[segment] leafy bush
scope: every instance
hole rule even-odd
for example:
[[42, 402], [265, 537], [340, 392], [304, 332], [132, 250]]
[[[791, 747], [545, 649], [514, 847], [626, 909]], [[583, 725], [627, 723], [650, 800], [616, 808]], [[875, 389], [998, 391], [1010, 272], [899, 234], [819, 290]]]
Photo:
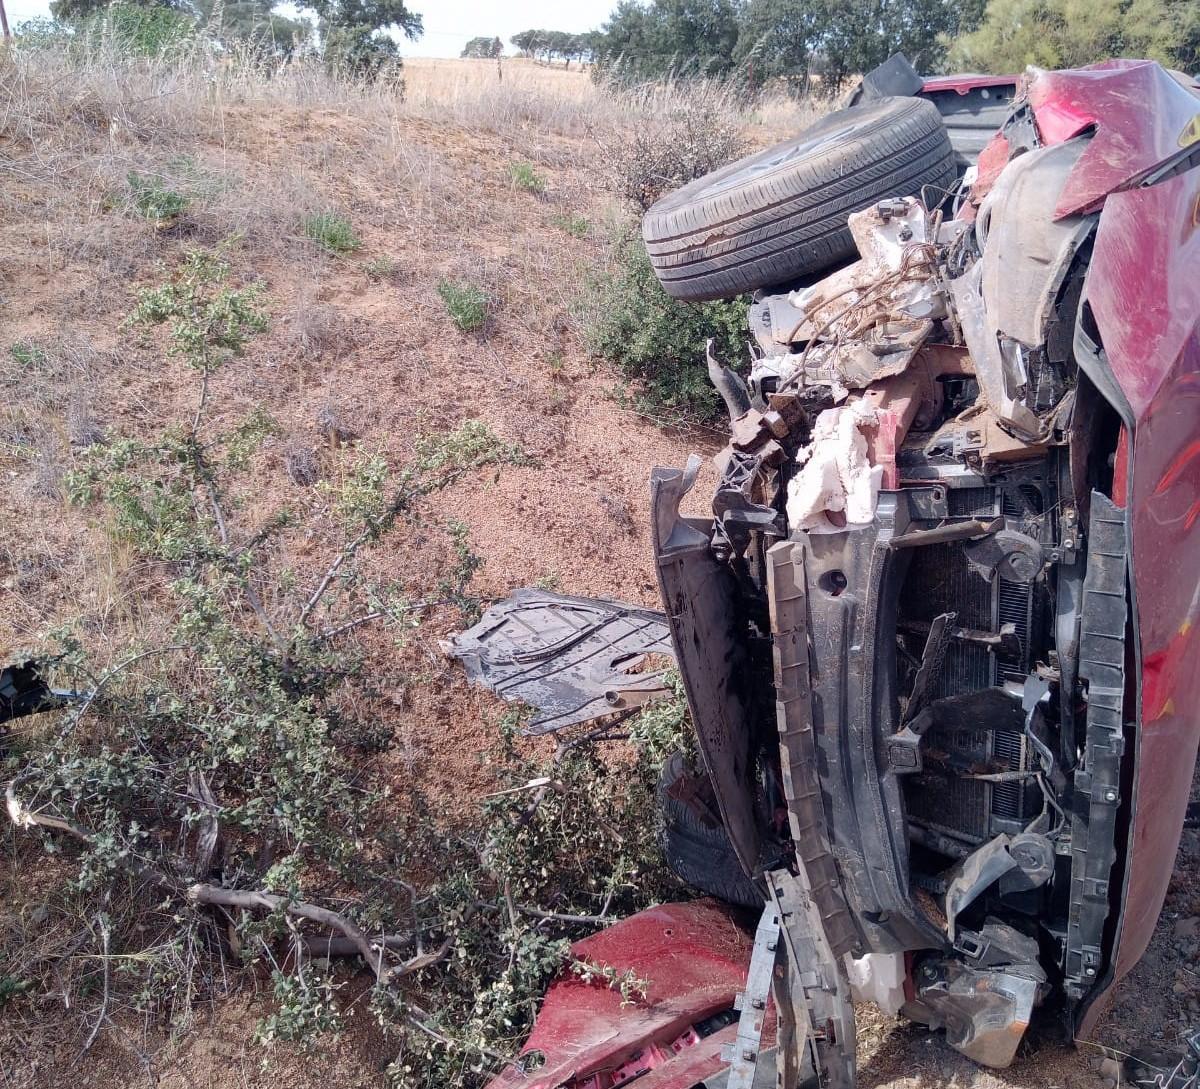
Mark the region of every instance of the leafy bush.
[[130, 194], [130, 204], [141, 216], [159, 223], [171, 220], [182, 213], [189, 203], [187, 196], [168, 187], [160, 179], [141, 175], [132, 171], [126, 176]]
[[45, 363], [47, 356], [44, 348], [33, 341], [17, 341], [10, 346], [10, 355], [14, 362], [23, 368], [33, 368], [41, 366]]
[[609, 271], [592, 282], [582, 304], [586, 344], [592, 353], [614, 364], [623, 375], [634, 382], [637, 403], [646, 411], [666, 414], [675, 419], [718, 420], [723, 404], [707, 378], [706, 339], [714, 338], [714, 352], [724, 363], [733, 365], [744, 358], [747, 332], [748, 301], [743, 297], [735, 300], [690, 304], [670, 299], [658, 283], [641, 240], [631, 236], [616, 243]]
[[[662, 864], [655, 837], [654, 788], [666, 735], [685, 723], [678, 710], [647, 723], [634, 750], [607, 754], [596, 731], [564, 742], [550, 759], [522, 756], [511, 715], [491, 754], [504, 790], [453, 830], [437, 827], [419, 794], [395, 813], [361, 752], [387, 746], [373, 703], [381, 698], [349, 633], [369, 622], [411, 630], [422, 607], [397, 588], [368, 582], [356, 562], [400, 521], [420, 524], [423, 499], [471, 471], [525, 460], [480, 420], [416, 440], [408, 463], [394, 473], [380, 455], [360, 456], [322, 491], [347, 540], [313, 588], [297, 590], [295, 574], [271, 567], [292, 515], [234, 501], [260, 443], [277, 429], [261, 411], [231, 429], [216, 431], [205, 414], [207, 381], [265, 327], [257, 286], [235, 287], [224, 255], [196, 251], [164, 284], [141, 293], [132, 323], [165, 327], [170, 352], [197, 373], [200, 390], [194, 415], [147, 440], [123, 438], [89, 452], [69, 477], [71, 500], [94, 511], [140, 562], [138, 591], [159, 607], [166, 632], [139, 631], [107, 669], [94, 664], [84, 639], [111, 645], [117, 632], [89, 627], [57, 633], [42, 666], [83, 697], [5, 756], [9, 818], [63, 860], [66, 877], [46, 910], [72, 920], [68, 979], [60, 949], [43, 941], [8, 946], [0, 1003], [40, 1002], [49, 989], [104, 1028], [88, 996], [183, 1027], [197, 998], [238, 984], [237, 962], [270, 968], [276, 1007], [258, 1026], [257, 1040], [308, 1043], [340, 1026], [338, 957], [325, 966], [327, 942], [353, 933], [394, 936], [364, 958], [377, 978], [371, 1004], [399, 1044], [392, 1074], [403, 1086], [481, 1085], [516, 1049], [550, 975], [567, 969], [636, 1000], [645, 985], [603, 964], [572, 961], [569, 938], [681, 889]], [[464, 525], [449, 526], [452, 560], [429, 591], [471, 610], [467, 584], [478, 565]], [[285, 591], [280, 600], [263, 601], [267, 586]]]
[[508, 169], [510, 180], [514, 188], [535, 194], [542, 194], [545, 189], [545, 178], [539, 174], [530, 162], [510, 162]]
[[170, 6], [115, 2], [81, 19], [75, 29], [74, 41], [85, 46], [98, 46], [103, 42], [111, 43], [119, 54], [156, 57], [190, 46], [197, 40], [197, 25], [194, 19]]
[[490, 301], [486, 293], [478, 286], [467, 282], [460, 282], [442, 279], [437, 286], [437, 292], [453, 322], [460, 331], [467, 333], [477, 332], [483, 329], [487, 321]]
[[988, 0], [978, 27], [954, 39], [947, 58], [949, 69], [1004, 73], [1021, 71], [1029, 64], [1050, 68], [1074, 68], [1115, 56], [1151, 57], [1170, 67], [1192, 72], [1200, 68], [1200, 18], [1193, 0], [1137, 0], [1133, 3], [1080, 3], [1075, 0]]
[[335, 212], [324, 212], [304, 218], [303, 227], [305, 235], [330, 253], [339, 255], [355, 251], [361, 247], [361, 240], [356, 234], [349, 220]]
[[609, 186], [644, 212], [663, 194], [729, 163], [744, 153], [747, 147], [738, 103], [726, 87], [712, 83], [698, 83], [691, 87], [675, 88], [663, 101], [654, 120], [634, 126], [623, 140], [604, 149], [610, 168]]
[[364, 269], [368, 278], [374, 282], [381, 282], [394, 276], [397, 270], [396, 261], [389, 255], [383, 255], [365, 262]]
[[554, 225], [574, 237], [582, 239], [588, 235], [591, 225], [588, 218], [578, 213], [569, 213], [565, 214], [556, 214], [551, 221]]

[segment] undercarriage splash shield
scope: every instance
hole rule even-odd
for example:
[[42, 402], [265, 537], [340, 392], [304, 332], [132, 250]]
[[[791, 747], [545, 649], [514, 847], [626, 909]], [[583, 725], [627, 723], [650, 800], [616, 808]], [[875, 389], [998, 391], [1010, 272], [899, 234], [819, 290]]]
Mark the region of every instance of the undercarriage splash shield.
[[744, 642], [736, 628], [736, 584], [728, 566], [718, 563], [709, 548], [712, 521], [684, 518], [679, 513], [680, 502], [694, 484], [700, 465], [699, 457], [692, 456], [686, 469], [655, 468], [651, 477], [651, 516], [654, 553], [661, 591], [702, 759], [715, 791], [721, 815], [733, 847], [746, 873], [753, 876], [758, 868], [762, 840], [755, 817], [756, 771], [750, 725], [751, 678]]
[[504, 699], [524, 702], [539, 710], [525, 733], [539, 735], [625, 711], [671, 695], [660, 671], [636, 672], [650, 655], [674, 656], [669, 630], [662, 613], [616, 601], [565, 596], [526, 586], [488, 609], [477, 624], [442, 644], [447, 655], [462, 660], [469, 679], [490, 688]]

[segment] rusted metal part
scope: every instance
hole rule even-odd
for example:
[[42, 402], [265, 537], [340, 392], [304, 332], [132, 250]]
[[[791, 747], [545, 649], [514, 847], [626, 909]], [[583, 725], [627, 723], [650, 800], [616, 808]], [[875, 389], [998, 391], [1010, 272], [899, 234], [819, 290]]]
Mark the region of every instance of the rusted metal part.
[[504, 699], [526, 703], [538, 710], [525, 731], [530, 734], [543, 734], [624, 712], [671, 695], [660, 670], [641, 671], [651, 656], [675, 656], [666, 619], [660, 612], [606, 599], [591, 599], [557, 594], [527, 586], [487, 609], [477, 624], [444, 642], [445, 653], [462, 661], [469, 679], [492, 689]]
[[1033, 961], [1010, 970], [1000, 968], [978, 969], [952, 959], [926, 962], [919, 977], [918, 1000], [932, 1012], [932, 1026], [946, 1028], [947, 1043], [983, 1066], [1002, 1069], [1011, 1065], [1021, 1040], [1030, 1023], [1045, 977], [1036, 963], [1036, 946]]
[[979, 539], [995, 533], [1005, 525], [1003, 517], [989, 520], [971, 519], [922, 530], [912, 530], [894, 537], [888, 542], [891, 549], [900, 549]]

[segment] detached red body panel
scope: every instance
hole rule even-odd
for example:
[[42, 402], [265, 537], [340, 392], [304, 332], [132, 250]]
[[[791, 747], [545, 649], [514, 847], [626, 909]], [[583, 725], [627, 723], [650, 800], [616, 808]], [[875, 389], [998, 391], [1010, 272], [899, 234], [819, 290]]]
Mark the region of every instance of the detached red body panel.
[[511, 1067], [492, 1083], [492, 1089], [609, 1089], [637, 1077], [638, 1089], [687, 1089], [721, 1069], [720, 1048], [733, 1040], [737, 1025], [728, 1014], [739, 991], [743, 989], [753, 941], [730, 909], [710, 899], [651, 908], [574, 944], [576, 958], [633, 974], [650, 982], [645, 999], [623, 1007], [620, 994], [603, 983], [586, 983], [566, 972], [551, 985], [522, 1055], [541, 1052], [545, 1062], [528, 1074]]

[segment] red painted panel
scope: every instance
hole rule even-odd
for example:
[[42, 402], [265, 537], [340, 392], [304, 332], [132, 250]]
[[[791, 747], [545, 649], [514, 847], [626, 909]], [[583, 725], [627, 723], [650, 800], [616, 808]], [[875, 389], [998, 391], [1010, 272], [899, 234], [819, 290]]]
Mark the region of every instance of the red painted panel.
[[[753, 940], [733, 910], [710, 899], [654, 907], [573, 944], [574, 956], [622, 971], [630, 970], [650, 983], [646, 999], [622, 1008], [620, 994], [601, 983], [586, 984], [567, 973], [552, 983], [522, 1054], [541, 1050], [546, 1062], [528, 1076], [510, 1068], [491, 1083], [490, 1089], [556, 1089], [560, 1086], [606, 1089], [643, 1067], [651, 1067], [635, 1081], [648, 1089], [686, 1089], [721, 1069], [720, 1047], [734, 1039], [736, 1024], [702, 1038], [687, 1030], [702, 1020], [732, 1007], [735, 994], [744, 988]], [[774, 1039], [774, 1018], [769, 1009], [763, 1038]]]
[[[1133, 597], [1137, 615], [1142, 668], [1136, 768], [1123, 920], [1117, 939], [1114, 978], [1125, 976], [1141, 956], [1150, 940], [1174, 865], [1200, 739], [1200, 581], [1200, 274], [1200, 170], [1193, 170], [1155, 186], [1114, 194], [1105, 201], [1086, 288], [1113, 373], [1130, 403], [1135, 419], [1127, 471], [1127, 496], [1131, 519]], [[1085, 1033], [1095, 1019], [1094, 1012], [1083, 1025]]]
[[1028, 98], [1043, 143], [1058, 143], [1094, 126], [1096, 131], [1072, 172], [1056, 206], [1057, 218], [1096, 210], [1108, 194], [1117, 191], [1180, 152], [1200, 112], [1200, 96], [1194, 83], [1189, 89], [1153, 61], [1112, 60], [1078, 69], [1042, 73], [1028, 86]]

